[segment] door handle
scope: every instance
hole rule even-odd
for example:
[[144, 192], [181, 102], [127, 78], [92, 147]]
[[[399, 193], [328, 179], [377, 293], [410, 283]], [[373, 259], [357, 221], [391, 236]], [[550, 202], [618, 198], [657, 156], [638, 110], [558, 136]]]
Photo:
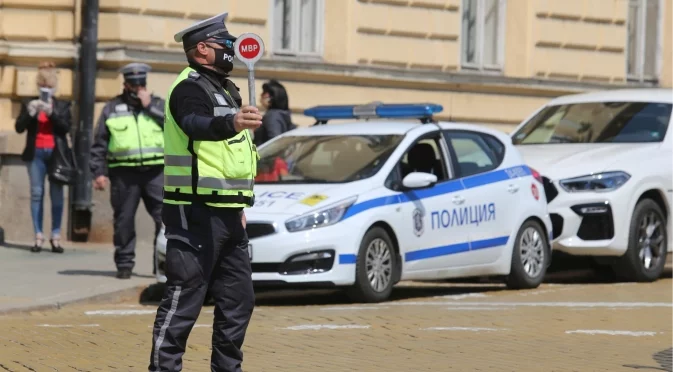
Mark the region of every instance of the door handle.
[[458, 195], [457, 195], [453, 197], [453, 203], [459, 205], [463, 204], [465, 201], [466, 200], [462, 197]]
[[515, 193], [519, 190], [519, 186], [512, 184], [511, 183], [508, 187], [508, 191], [511, 193]]

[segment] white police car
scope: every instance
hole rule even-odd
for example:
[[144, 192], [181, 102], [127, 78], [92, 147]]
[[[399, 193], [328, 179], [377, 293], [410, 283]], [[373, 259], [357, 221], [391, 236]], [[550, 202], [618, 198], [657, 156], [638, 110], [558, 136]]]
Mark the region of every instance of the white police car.
[[[535, 288], [541, 283], [551, 258], [549, 241], [552, 229], [540, 175], [526, 165], [506, 134], [474, 125], [432, 122], [431, 115], [442, 110], [442, 106], [431, 104], [373, 104], [361, 106], [319, 106], [306, 110], [305, 114], [316, 118], [316, 125], [287, 132], [260, 146], [255, 206], [246, 210], [253, 278], [256, 285], [327, 287], [347, 287], [354, 301], [375, 302], [385, 300], [398, 280], [430, 280], [482, 276], [504, 276], [510, 288]], [[374, 120], [325, 125], [328, 120], [365, 118]], [[164, 257], [165, 240], [160, 238], [159, 258]], [[381, 120], [415, 117], [416, 121]]]

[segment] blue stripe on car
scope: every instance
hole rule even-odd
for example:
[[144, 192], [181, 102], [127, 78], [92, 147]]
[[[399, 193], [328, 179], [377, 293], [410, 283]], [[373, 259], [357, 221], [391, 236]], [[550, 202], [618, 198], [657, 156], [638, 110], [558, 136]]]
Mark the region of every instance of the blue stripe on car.
[[[524, 176], [532, 175], [530, 168], [524, 165], [498, 170], [450, 181], [439, 183], [431, 188], [424, 189], [371, 199], [355, 204], [348, 209], [343, 218], [346, 219], [368, 210], [380, 207], [404, 203], [482, 186]], [[491, 248], [506, 245], [509, 239], [508, 235], [494, 238], [470, 242], [466, 242], [443, 246], [423, 249], [405, 253], [405, 261], [413, 261], [455, 254], [474, 250]], [[357, 259], [356, 254], [340, 254], [339, 259], [339, 264], [355, 264]]]
[[[528, 176], [532, 174], [530, 168], [524, 165], [498, 170], [450, 181], [439, 183], [430, 188], [411, 191], [403, 193], [371, 199], [355, 204], [348, 209], [343, 217], [344, 220], [367, 210], [380, 207], [408, 202], [442, 195], [495, 183], [514, 178], [518, 178], [522, 174]], [[517, 174], [516, 172], [523, 172]]]
[[[437, 247], [429, 248], [408, 252], [405, 255], [405, 261], [407, 262], [444, 256], [471, 251], [497, 247], [506, 245], [509, 240], [509, 236], [505, 236], [494, 238], [469, 242], [465, 242]], [[357, 260], [357, 256], [354, 254], [341, 254], [339, 257], [339, 264], [355, 264]]]

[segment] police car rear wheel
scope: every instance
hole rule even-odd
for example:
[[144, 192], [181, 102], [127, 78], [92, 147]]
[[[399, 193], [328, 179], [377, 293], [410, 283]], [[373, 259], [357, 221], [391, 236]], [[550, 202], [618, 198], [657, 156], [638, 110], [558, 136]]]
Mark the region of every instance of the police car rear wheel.
[[512, 289], [525, 289], [536, 288], [542, 283], [547, 268], [549, 248], [544, 234], [544, 230], [537, 221], [529, 220], [522, 225], [517, 234], [515, 244], [513, 248], [510, 276], [507, 279], [507, 286]]
[[394, 271], [397, 266], [396, 261], [397, 256], [390, 238], [384, 229], [375, 226], [366, 233], [361, 243], [356, 263], [356, 278], [355, 285], [349, 289], [348, 293], [351, 299], [355, 302], [363, 302], [368, 303], [385, 301], [390, 295], [394, 284]]

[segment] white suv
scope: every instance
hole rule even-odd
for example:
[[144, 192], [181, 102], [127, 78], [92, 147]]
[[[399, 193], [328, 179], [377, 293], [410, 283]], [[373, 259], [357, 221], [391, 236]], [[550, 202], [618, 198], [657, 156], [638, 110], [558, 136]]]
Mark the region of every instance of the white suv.
[[591, 255], [599, 266], [611, 266], [617, 276], [630, 281], [653, 281], [659, 278], [664, 268], [667, 252], [672, 248], [670, 210], [673, 192], [673, 135], [669, 132], [673, 99], [673, 92], [669, 89], [634, 89], [606, 91], [566, 96], [555, 99], [542, 107], [522, 123], [512, 134], [513, 141], [529, 165], [542, 172], [553, 226], [554, 249], [574, 255]]

